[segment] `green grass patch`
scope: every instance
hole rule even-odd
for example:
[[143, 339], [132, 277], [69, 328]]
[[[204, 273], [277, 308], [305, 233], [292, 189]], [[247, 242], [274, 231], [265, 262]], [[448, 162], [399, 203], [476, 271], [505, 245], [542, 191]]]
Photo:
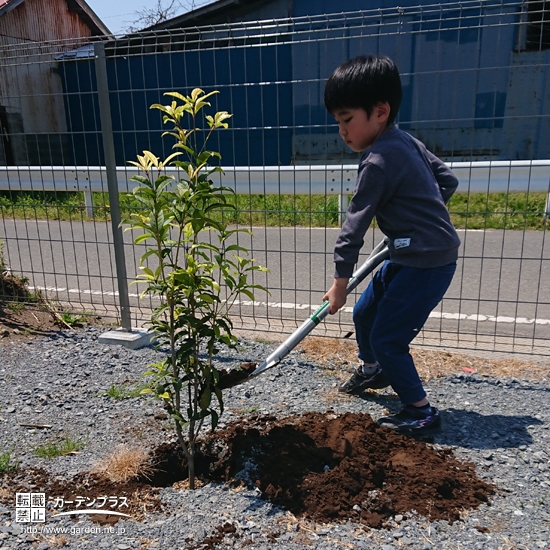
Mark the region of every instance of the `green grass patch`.
[[68, 220], [74, 221], [87, 219], [83, 193], [57, 192], [44, 192], [2, 191], [0, 194], [0, 209], [3, 216], [22, 219], [35, 219]]
[[228, 223], [234, 224], [260, 226], [290, 226], [319, 227], [338, 227], [338, 196], [310, 195], [236, 195], [228, 200], [234, 207], [224, 209], [222, 215]]
[[[219, 216], [229, 223], [250, 226], [267, 226], [338, 227], [338, 197], [333, 195], [238, 195], [228, 197], [231, 207], [222, 210]], [[457, 194], [450, 201], [449, 207], [455, 227], [463, 229], [495, 229], [540, 230], [546, 228], [545, 209], [547, 195], [543, 193], [523, 193]], [[94, 218], [87, 217], [83, 193], [31, 192], [16, 192], [2, 191], [0, 195], [0, 210], [3, 217], [76, 221], [110, 221], [110, 207], [107, 193], [93, 193]], [[122, 193], [120, 197], [121, 214], [123, 218], [141, 209], [131, 193]]]
[[453, 196], [449, 204], [449, 209], [451, 213], [451, 218], [456, 228], [477, 229], [540, 230], [546, 228], [545, 210], [547, 197], [546, 193], [500, 193], [488, 194], [479, 193], [467, 195], [458, 194]]
[[17, 471], [18, 467], [18, 463], [13, 459], [13, 450], [9, 450], [11, 451], [6, 451], [0, 452], [0, 474]]
[[[228, 197], [229, 207], [221, 211], [219, 217], [224, 219], [227, 223], [236, 223], [246, 225], [330, 227], [338, 225], [338, 200], [336, 196], [276, 195], [238, 195]], [[106, 221], [111, 220], [108, 193], [93, 193], [94, 214], [92, 219], [87, 216], [83, 193], [25, 192], [16, 192], [2, 191], [0, 195], [0, 209], [4, 217], [24, 219], [45, 219], [67, 221], [83, 221], [87, 220]], [[123, 218], [134, 212], [139, 212], [140, 206], [131, 193], [121, 193], [120, 198], [121, 214]]]
[[73, 453], [78, 452], [86, 445], [87, 440], [79, 439], [74, 439], [67, 434], [62, 440], [46, 443], [33, 449], [33, 454], [41, 458], [49, 459]]
[[59, 317], [56, 323], [62, 326], [78, 327], [82, 327], [90, 322], [90, 315], [86, 314], [77, 314], [66, 311], [62, 311], [64, 312], [59, 313]]
[[116, 400], [121, 400], [129, 398], [138, 397], [144, 395], [140, 392], [148, 387], [146, 384], [136, 385], [135, 386], [124, 384], [113, 384], [104, 392], [97, 395], [103, 397], [109, 397]]
[[7, 307], [10, 311], [14, 313], [18, 313], [22, 311], [26, 307], [27, 303], [24, 301], [11, 301], [7, 303]]

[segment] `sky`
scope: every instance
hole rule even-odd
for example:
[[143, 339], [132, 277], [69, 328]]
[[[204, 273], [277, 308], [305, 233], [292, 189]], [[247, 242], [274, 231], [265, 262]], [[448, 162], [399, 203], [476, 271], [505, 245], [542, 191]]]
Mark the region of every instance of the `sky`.
[[[128, 27], [138, 18], [137, 12], [145, 8], [152, 8], [157, 5], [157, 0], [86, 0], [87, 3], [111, 31], [112, 33], [117, 34], [124, 33]], [[193, 4], [193, 0], [180, 0], [181, 7], [175, 15], [179, 15], [190, 10]], [[194, 0], [194, 2], [195, 8], [212, 2], [214, 0]], [[168, 5], [170, 0], [163, 0], [163, 5]]]

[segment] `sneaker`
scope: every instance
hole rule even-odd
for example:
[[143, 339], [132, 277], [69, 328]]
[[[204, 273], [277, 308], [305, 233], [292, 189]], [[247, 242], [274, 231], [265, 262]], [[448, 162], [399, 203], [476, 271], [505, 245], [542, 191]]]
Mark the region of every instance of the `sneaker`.
[[442, 424], [439, 410], [434, 407], [430, 407], [427, 412], [411, 405], [406, 405], [402, 411], [395, 415], [380, 418], [377, 422], [378, 425], [389, 428], [401, 434], [416, 437], [420, 437], [441, 432], [441, 426]]
[[367, 389], [381, 389], [389, 386], [390, 384], [388, 380], [379, 366], [373, 374], [366, 375], [363, 373], [362, 366], [359, 366], [354, 372], [352, 376], [349, 380], [339, 387], [339, 392], [351, 394], [357, 394], [362, 392]]

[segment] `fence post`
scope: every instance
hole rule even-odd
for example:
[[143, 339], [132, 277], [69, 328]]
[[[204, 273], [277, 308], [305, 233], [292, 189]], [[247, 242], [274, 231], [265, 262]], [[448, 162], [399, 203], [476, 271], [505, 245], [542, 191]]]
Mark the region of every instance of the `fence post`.
[[338, 195], [338, 215], [339, 225], [342, 226], [346, 218], [346, 212], [349, 205], [349, 198], [347, 194], [342, 193]]
[[131, 321], [127, 277], [122, 227], [120, 227], [121, 219], [116, 164], [109, 94], [104, 42], [95, 42], [94, 47], [95, 65], [102, 137], [105, 161], [113, 237], [116, 269], [121, 315], [121, 324], [122, 330], [131, 332]]

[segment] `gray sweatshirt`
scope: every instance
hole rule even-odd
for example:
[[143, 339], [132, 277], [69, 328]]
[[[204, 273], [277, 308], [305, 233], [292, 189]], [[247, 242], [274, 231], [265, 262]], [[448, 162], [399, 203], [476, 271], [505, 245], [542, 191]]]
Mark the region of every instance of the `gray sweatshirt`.
[[334, 252], [335, 276], [347, 278], [351, 276], [364, 242], [364, 236], [375, 216], [381, 230], [389, 239], [390, 260], [394, 263], [412, 267], [431, 268], [445, 265], [457, 260], [460, 240], [451, 222], [446, 204], [458, 186], [458, 180], [451, 170], [419, 141], [393, 125], [384, 133], [364, 152], [359, 165], [357, 181]]

